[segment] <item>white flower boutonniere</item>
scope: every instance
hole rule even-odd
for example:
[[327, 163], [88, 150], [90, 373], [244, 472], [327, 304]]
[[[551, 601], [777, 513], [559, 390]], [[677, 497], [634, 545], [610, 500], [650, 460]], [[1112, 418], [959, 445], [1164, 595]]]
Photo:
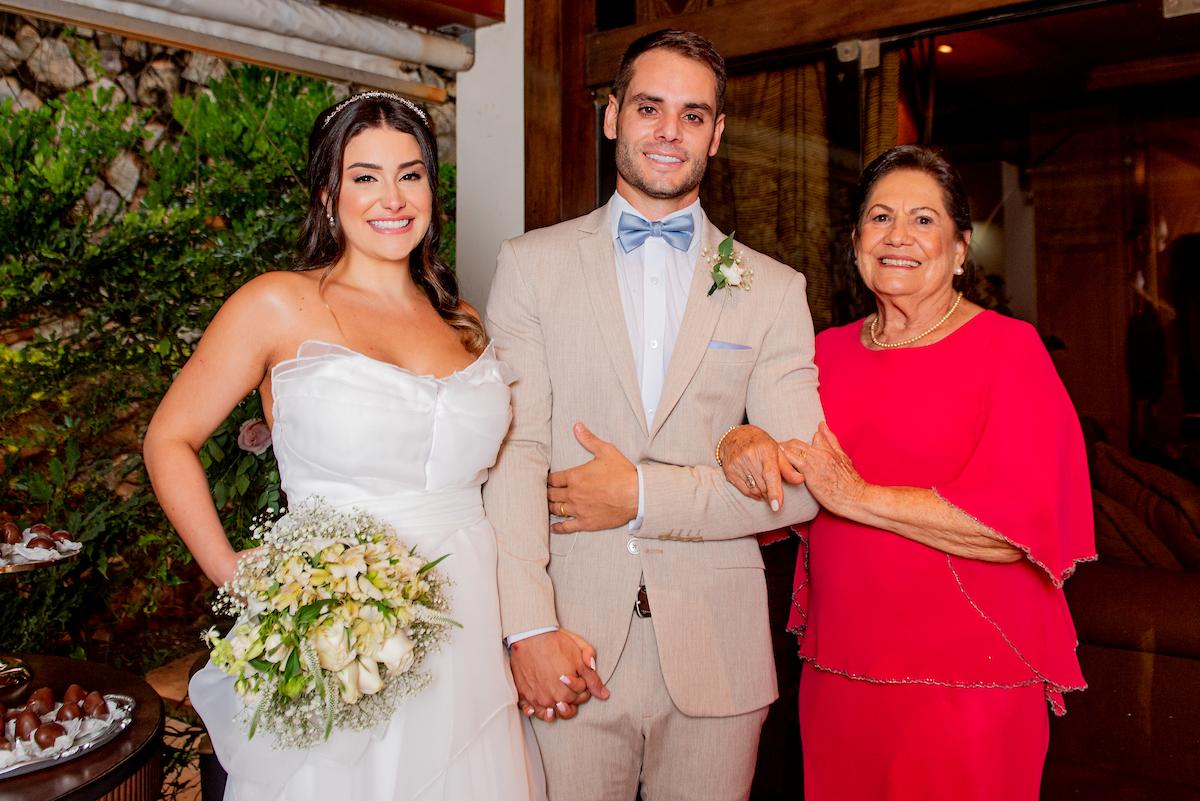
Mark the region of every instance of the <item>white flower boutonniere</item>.
[[711, 264], [711, 274], [713, 281], [707, 293], [710, 297], [717, 289], [727, 289], [740, 288], [748, 291], [751, 287], [753, 274], [751, 269], [742, 265], [744, 253], [734, 251], [734, 234], [732, 233], [719, 243], [715, 252], [711, 252], [706, 246], [700, 255]]

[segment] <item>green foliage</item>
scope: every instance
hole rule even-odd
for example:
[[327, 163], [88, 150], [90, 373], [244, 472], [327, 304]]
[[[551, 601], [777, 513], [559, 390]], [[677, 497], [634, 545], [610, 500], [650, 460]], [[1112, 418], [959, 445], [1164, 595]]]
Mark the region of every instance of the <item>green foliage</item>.
[[[0, 515], [26, 525], [40, 521], [72, 531], [85, 545], [80, 557], [52, 568], [0, 578], [0, 649], [78, 652], [93, 631], [131, 625], [164, 602], [201, 607], [203, 592], [172, 592], [170, 587], [197, 580], [198, 572], [152, 496], [140, 455], [140, 441], [154, 408], [219, 306], [233, 290], [262, 271], [288, 268], [307, 199], [302, 180], [308, 131], [318, 112], [333, 101], [332, 88], [323, 82], [254, 67], [234, 67], [227, 78], [191, 96], [175, 98], [166, 138], [151, 153], [144, 150], [146, 116], [106, 92], [74, 91], [31, 111], [0, 104], [0, 332], [35, 332], [21, 348], [0, 346]], [[271, 451], [255, 456], [237, 447], [238, 430], [244, 421], [263, 416], [256, 392], [240, 404], [200, 451], [222, 519], [237, 548], [246, 545], [251, 517], [282, 504], [278, 473]], [[123, 149], [136, 153], [149, 179], [144, 193], [108, 217], [90, 214], [84, 196]], [[442, 170], [451, 194], [442, 203], [453, 214], [453, 165]], [[442, 239], [453, 261], [452, 219]]]
[[441, 163], [439, 167], [439, 197], [442, 207], [443, 218], [441, 229], [441, 239], [438, 254], [443, 263], [452, 268], [456, 266], [456, 255], [455, 251], [456, 237], [456, 165], [452, 163]]

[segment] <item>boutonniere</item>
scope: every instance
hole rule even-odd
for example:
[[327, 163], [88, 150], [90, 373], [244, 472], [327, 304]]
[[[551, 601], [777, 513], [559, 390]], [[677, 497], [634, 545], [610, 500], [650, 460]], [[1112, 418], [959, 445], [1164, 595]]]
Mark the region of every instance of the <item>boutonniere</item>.
[[710, 263], [713, 282], [707, 293], [710, 297], [717, 289], [727, 289], [740, 288], [748, 291], [751, 287], [753, 274], [751, 269], [742, 265], [744, 253], [734, 251], [734, 234], [732, 233], [719, 243], [715, 252], [710, 251], [706, 246], [701, 253], [701, 257]]

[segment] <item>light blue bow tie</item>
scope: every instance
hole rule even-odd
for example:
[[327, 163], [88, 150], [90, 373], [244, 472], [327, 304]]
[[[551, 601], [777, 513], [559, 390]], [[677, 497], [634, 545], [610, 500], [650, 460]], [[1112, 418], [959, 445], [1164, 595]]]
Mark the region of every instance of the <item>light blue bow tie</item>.
[[686, 251], [690, 246], [694, 229], [694, 223], [692, 214], [679, 215], [664, 221], [650, 222], [637, 215], [622, 211], [618, 225], [618, 239], [624, 252], [628, 253], [638, 248], [650, 237], [661, 237], [670, 246], [681, 251]]

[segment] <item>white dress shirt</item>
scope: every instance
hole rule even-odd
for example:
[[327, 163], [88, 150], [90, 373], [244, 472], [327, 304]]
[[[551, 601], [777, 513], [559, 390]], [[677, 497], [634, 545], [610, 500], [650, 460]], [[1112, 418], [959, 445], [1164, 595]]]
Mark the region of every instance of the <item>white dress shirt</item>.
[[648, 237], [641, 246], [626, 254], [616, 239], [620, 217], [624, 211], [642, 217], [619, 193], [612, 197], [610, 219], [614, 247], [616, 275], [643, 402], [643, 408], [648, 426], [652, 424], [665, 377], [687, 302], [689, 289], [700, 248], [701, 217], [699, 200], [661, 221], [689, 214], [693, 218], [694, 232], [688, 251], [676, 250], [660, 237]]
[[[660, 220], [664, 221], [687, 214], [693, 217], [693, 236], [688, 251], [676, 250], [660, 237], [649, 236], [640, 247], [626, 254], [617, 238], [619, 223], [622, 211], [646, 218], [618, 193], [614, 193], [610, 202], [610, 220], [617, 283], [638, 378], [647, 425], [652, 426], [656, 410], [687, 302], [690, 287], [701, 245], [701, 216], [699, 199], [677, 212]], [[627, 525], [631, 535], [639, 532], [644, 516], [644, 484], [640, 464], [637, 468], [638, 486], [638, 515]], [[509, 645], [522, 639], [555, 630], [555, 626], [513, 634], [506, 639]]]

